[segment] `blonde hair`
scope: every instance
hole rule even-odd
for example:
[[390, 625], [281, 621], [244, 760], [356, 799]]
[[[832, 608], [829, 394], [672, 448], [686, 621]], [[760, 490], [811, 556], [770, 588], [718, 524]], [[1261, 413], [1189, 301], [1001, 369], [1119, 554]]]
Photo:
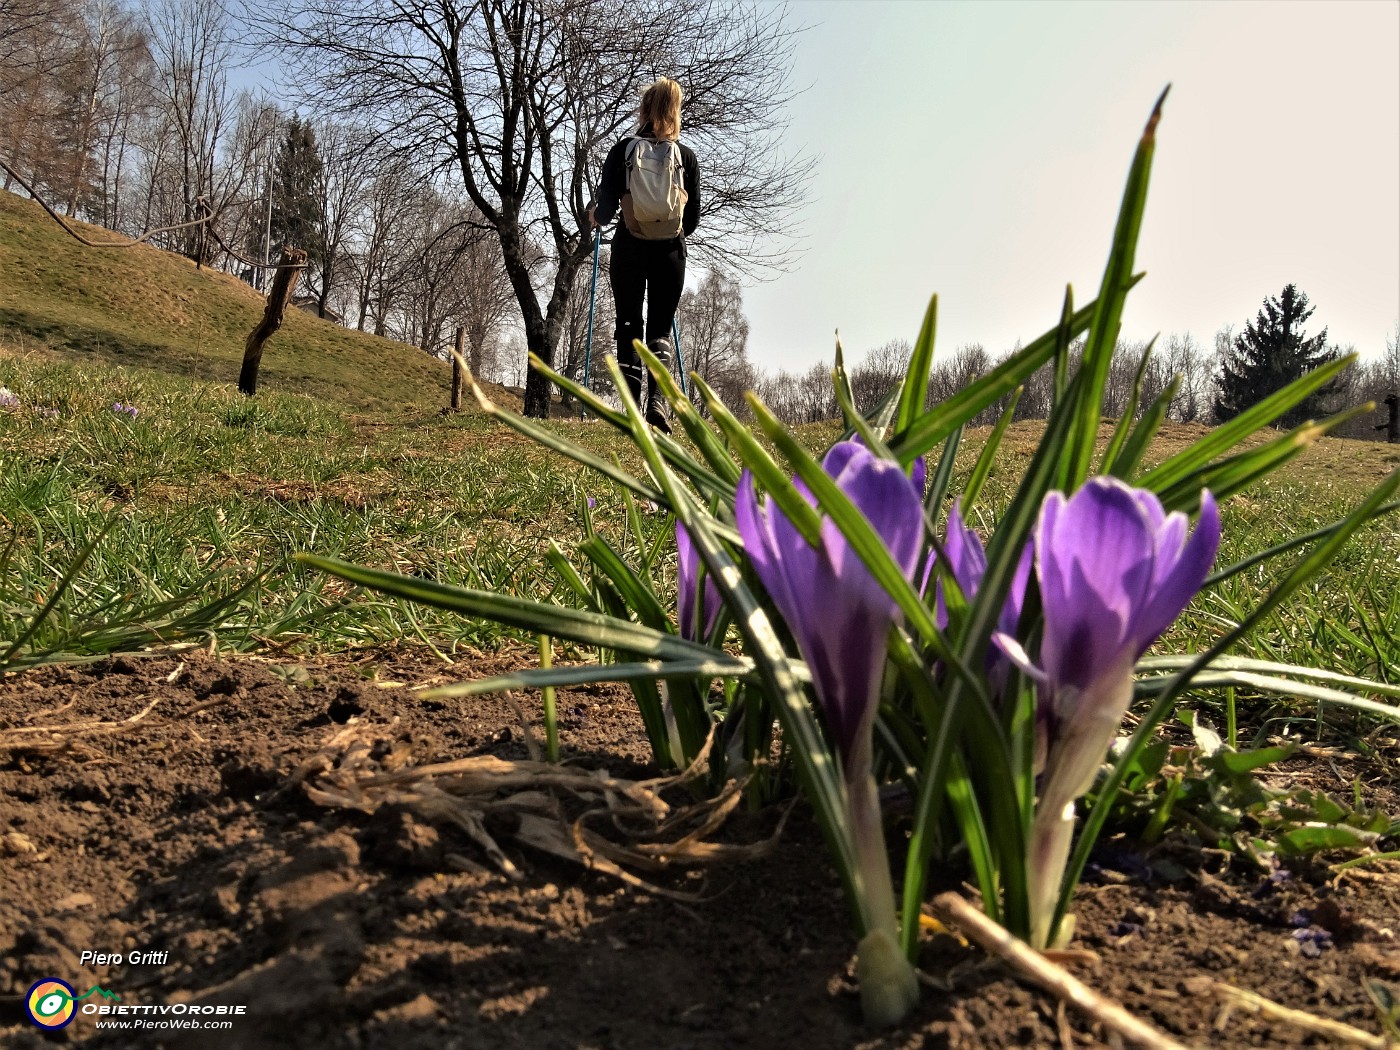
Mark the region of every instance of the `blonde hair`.
[[677, 139], [680, 131], [680, 114], [683, 95], [680, 85], [676, 81], [662, 77], [646, 88], [642, 96], [639, 113], [642, 125], [651, 124], [655, 137], [659, 139]]

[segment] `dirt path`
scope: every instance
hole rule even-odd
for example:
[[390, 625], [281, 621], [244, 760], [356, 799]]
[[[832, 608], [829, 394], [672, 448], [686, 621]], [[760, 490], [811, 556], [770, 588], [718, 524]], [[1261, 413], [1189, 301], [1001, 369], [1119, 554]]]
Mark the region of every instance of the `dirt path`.
[[[945, 937], [928, 943], [922, 967], [951, 990], [927, 989], [911, 1021], [893, 1033], [864, 1033], [848, 968], [851, 946], [844, 905], [815, 830], [799, 809], [767, 856], [712, 869], [698, 903], [666, 899], [512, 842], [510, 826], [492, 828], [524, 875], [515, 882], [497, 873], [465, 831], [391, 806], [372, 815], [314, 804], [291, 774], [346, 727], [359, 727], [386, 768], [486, 754], [525, 758], [524, 735], [508, 704], [495, 698], [449, 705], [418, 698], [411, 687], [502, 670], [509, 656], [448, 667], [415, 652], [304, 663], [215, 658], [198, 651], [36, 672], [0, 680], [0, 1046], [31, 1049], [69, 1041], [104, 1047], [218, 1046], [300, 1048], [712, 1048], [1079, 1047], [1106, 1045], [1104, 1034]], [[1078, 898], [1079, 945], [1101, 957], [1079, 972], [1090, 985], [1187, 1042], [1201, 1046], [1339, 1046], [1292, 1023], [1258, 1021], [1237, 1008], [1224, 1022], [1214, 982], [1230, 982], [1296, 1008], [1379, 1032], [1366, 979], [1400, 987], [1400, 877], [1381, 866], [1330, 886], [1305, 871], [1271, 882], [1208, 851], [1183, 867], [1180, 853], [1122, 873], [1106, 862]], [[191, 1007], [246, 1007], [228, 1031], [96, 1030], [88, 996], [68, 1029], [46, 1034], [23, 1018], [27, 990], [43, 977], [66, 980], [80, 996], [95, 984], [148, 1011], [134, 1019], [193, 1018]], [[626, 693], [602, 688], [560, 694], [565, 757], [622, 776], [645, 776], [646, 744]], [[775, 829], [772, 814], [739, 815], [724, 832], [732, 842], [760, 842]], [[1343, 791], [1357, 771], [1331, 758], [1324, 773]], [[674, 889], [700, 889], [700, 880], [663, 876]], [[83, 951], [122, 956], [120, 964], [84, 960]], [[132, 720], [117, 732], [75, 724]], [[66, 725], [66, 732], [17, 734], [16, 729]]]

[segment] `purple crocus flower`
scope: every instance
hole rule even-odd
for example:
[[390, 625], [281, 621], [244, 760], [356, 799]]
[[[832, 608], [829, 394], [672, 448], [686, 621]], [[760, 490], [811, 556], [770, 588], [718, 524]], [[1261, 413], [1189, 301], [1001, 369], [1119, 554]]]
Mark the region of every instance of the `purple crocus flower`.
[[[949, 570], [965, 600], [972, 603], [980, 587], [988, 565], [985, 552], [978, 534], [965, 524], [956, 505], [950, 511], [942, 548], [949, 564]], [[1032, 565], [1032, 545], [1028, 543], [1023, 549], [1000, 613], [996, 631], [1009, 635], [1017, 629]], [[997, 644], [988, 649], [985, 662], [987, 678], [994, 694], [998, 694], [1004, 689], [1011, 661]], [[944, 595], [944, 583], [940, 579], [935, 585], [934, 616], [939, 630], [946, 630], [949, 618]], [[922, 588], [926, 593], [937, 559], [937, 552], [930, 551], [924, 572]]]
[[[956, 504], [949, 513], [943, 547], [949, 562], [949, 568], [964, 597], [971, 603], [980, 587], [987, 565], [987, 559], [980, 538], [974, 530], [965, 524]], [[1029, 543], [1024, 549], [1012, 578], [1011, 585], [998, 620], [998, 630], [1009, 635], [1014, 633], [1019, 622], [1032, 564], [1032, 547]], [[935, 622], [940, 629], [946, 628], [948, 619], [942, 584], [938, 583], [935, 594]], [[935, 560], [931, 555], [928, 568], [931, 572]]]
[[[862, 928], [856, 968], [865, 1019], [879, 1027], [899, 1021], [918, 998], [917, 980], [898, 943], [898, 930], [877, 790], [872, 771], [872, 735], [889, 631], [898, 614], [896, 602], [874, 579], [838, 528], [828, 518], [821, 521], [819, 544], [813, 548], [770, 498], [760, 507], [750, 474], [745, 470], [736, 493], [735, 518], [745, 550], [757, 574], [789, 628], [811, 672], [815, 691], [838, 751], [846, 792], [847, 826], [854, 855], [853, 893]], [[823, 468], [874, 528], [907, 579], [914, 575], [924, 532], [920, 490], [897, 464], [877, 457], [856, 440], [836, 443], [823, 459]], [[816, 500], [797, 478], [793, 484], [811, 504]]]
[[[877, 583], [832, 521], [822, 520], [820, 546], [814, 549], [769, 498], [761, 508], [755, 495], [751, 476], [746, 471], [740, 481], [735, 504], [736, 521], [745, 549], [759, 577], [791, 631], [812, 674], [817, 695], [843, 759], [847, 759], [858, 738], [869, 733], [884, 665], [887, 633], [898, 609], [893, 598]], [[835, 444], [823, 460], [824, 469], [873, 526], [906, 576], [912, 578], [922, 540], [923, 520], [920, 493], [896, 463], [878, 458], [855, 440]], [[809, 502], [815, 502], [799, 478], [793, 483]]]
[[1203, 491], [1198, 522], [1190, 537], [1184, 513], [1166, 514], [1157, 496], [1110, 477], [1093, 477], [1069, 499], [1056, 492], [1046, 496], [1034, 534], [1037, 573], [1044, 616], [1039, 667], [1033, 667], [1019, 644], [1005, 635], [997, 635], [1002, 649], [1041, 683], [1038, 750], [1044, 759], [1031, 844], [1032, 916], [1034, 937], [1039, 946], [1045, 946], [1072, 835], [1076, 800], [1088, 790], [1130, 704], [1133, 665], [1190, 602], [1200, 588], [1214, 560], [1220, 537], [1219, 513], [1211, 493]]
[[687, 529], [677, 520], [676, 525], [676, 539], [678, 554], [678, 626], [681, 637], [695, 642], [710, 638], [722, 607], [722, 600], [717, 586], [708, 572], [704, 575], [702, 603], [703, 633], [697, 636], [695, 623], [697, 590], [701, 568], [700, 560]]

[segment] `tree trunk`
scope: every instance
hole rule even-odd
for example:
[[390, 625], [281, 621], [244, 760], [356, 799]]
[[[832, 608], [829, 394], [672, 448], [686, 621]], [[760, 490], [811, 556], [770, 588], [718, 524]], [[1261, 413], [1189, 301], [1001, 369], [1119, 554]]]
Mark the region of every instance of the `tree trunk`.
[[463, 382], [463, 369], [462, 365], [465, 340], [465, 329], [459, 326], [456, 330], [455, 352], [452, 362], [452, 377], [450, 401], [450, 407], [453, 412], [457, 412], [461, 410]]
[[256, 394], [259, 370], [264, 344], [280, 327], [289, 301], [299, 276], [306, 265], [307, 253], [300, 249], [283, 247], [263, 318], [248, 337], [238, 385], [240, 392], [251, 397]]
[[331, 286], [333, 270], [332, 254], [327, 250], [322, 271], [322, 285], [318, 302], [318, 316], [322, 318], [326, 317], [328, 299], [331, 292]]

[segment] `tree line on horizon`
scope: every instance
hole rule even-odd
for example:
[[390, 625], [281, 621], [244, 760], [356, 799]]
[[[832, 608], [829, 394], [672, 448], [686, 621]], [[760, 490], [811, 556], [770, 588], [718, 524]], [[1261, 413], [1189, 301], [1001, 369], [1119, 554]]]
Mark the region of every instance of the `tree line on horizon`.
[[[1208, 347], [1189, 333], [1170, 333], [1154, 342], [1121, 340], [1115, 346], [1105, 390], [1103, 416], [1116, 419], [1126, 414], [1139, 415], [1178, 381], [1166, 407], [1166, 418], [1176, 422], [1215, 425], [1227, 421], [1308, 371], [1353, 352], [1355, 348], [1330, 345], [1325, 328], [1310, 335], [1305, 325], [1314, 310], [1306, 294], [1290, 283], [1276, 296], [1267, 297], [1252, 321], [1219, 329]], [[1380, 356], [1360, 360], [1274, 424], [1285, 429], [1372, 401], [1378, 411], [1345, 422], [1334, 434], [1382, 441], [1387, 412], [1386, 397], [1400, 392], [1400, 325], [1398, 321]], [[790, 423], [807, 423], [838, 418], [841, 413], [832, 392], [830, 361], [822, 361], [798, 373], [755, 374], [751, 384], [779, 417]], [[893, 340], [871, 350], [847, 369], [856, 405], [863, 411], [871, 411], [904, 374], [913, 348], [907, 340]], [[1020, 346], [996, 356], [979, 343], [968, 343], [933, 358], [929, 403], [941, 402], [983, 376]], [[1050, 412], [1054, 378], [1049, 364], [1026, 381], [1012, 413], [1013, 420], [1045, 419]], [[993, 426], [1011, 406], [1010, 395], [978, 414], [972, 425]], [[1083, 352], [1080, 340], [1070, 347], [1071, 373]]]

